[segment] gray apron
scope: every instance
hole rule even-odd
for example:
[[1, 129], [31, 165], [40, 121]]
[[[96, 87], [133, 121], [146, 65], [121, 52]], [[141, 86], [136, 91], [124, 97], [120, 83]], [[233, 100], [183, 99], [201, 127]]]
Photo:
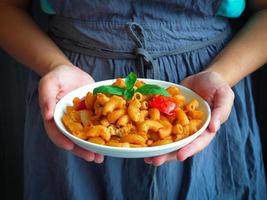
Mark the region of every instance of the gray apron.
[[[246, 78], [233, 88], [236, 95], [234, 106], [229, 119], [221, 128], [213, 141], [206, 149], [184, 162], [175, 161], [156, 167], [145, 164], [143, 159], [126, 159], [106, 157], [103, 164], [89, 163], [67, 152], [56, 147], [48, 138], [43, 127], [38, 102], [38, 84], [39, 78], [36, 74], [32, 74], [28, 91], [25, 133], [25, 199], [32, 199], [166, 199], [266, 199], [266, 187], [258, 129], [255, 119], [250, 79]], [[154, 78], [178, 83], [186, 77], [199, 72], [205, 68], [230, 39], [231, 35], [228, 21], [215, 15], [221, 1], [207, 1], [203, 0], [189, 1], [170, 0], [166, 1], [118, 1], [96, 1], [92, 0], [84, 1], [57, 0], [49, 2], [53, 5], [57, 15], [51, 18], [49, 33], [51, 37], [74, 64], [90, 74], [97, 81], [126, 76], [129, 72], [134, 71], [141, 77]]]

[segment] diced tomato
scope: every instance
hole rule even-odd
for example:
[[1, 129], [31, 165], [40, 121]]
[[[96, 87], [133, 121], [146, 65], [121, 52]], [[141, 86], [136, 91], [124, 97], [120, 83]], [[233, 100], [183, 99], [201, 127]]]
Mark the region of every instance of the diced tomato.
[[159, 111], [170, 116], [173, 116], [175, 113], [176, 104], [173, 98], [169, 97], [161, 96], [156, 96], [158, 97], [154, 97], [149, 103], [149, 107], [157, 108]]
[[86, 109], [85, 99], [82, 99], [77, 105], [75, 108], [76, 111], [77, 109], [77, 111]]

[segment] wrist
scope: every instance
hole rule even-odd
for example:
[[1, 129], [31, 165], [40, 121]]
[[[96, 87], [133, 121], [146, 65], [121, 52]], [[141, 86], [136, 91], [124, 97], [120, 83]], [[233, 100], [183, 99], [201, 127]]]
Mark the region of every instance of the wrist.
[[69, 67], [67, 66], [71, 67], [75, 67], [70, 61], [66, 59], [62, 60], [56, 59], [58, 60], [48, 63], [39, 73], [38, 71], [39, 75], [44, 76], [55, 69], [60, 66], [64, 66]]
[[[236, 70], [240, 68], [238, 66], [237, 68], [235, 64], [230, 62], [226, 63], [223, 63], [217, 62], [216, 61], [212, 63], [203, 71], [208, 72], [212, 72], [216, 73], [231, 87], [235, 85], [239, 80], [236, 75], [236, 74], [240, 73], [239, 74], [241, 73]], [[236, 76], [233, 76], [234, 75]]]

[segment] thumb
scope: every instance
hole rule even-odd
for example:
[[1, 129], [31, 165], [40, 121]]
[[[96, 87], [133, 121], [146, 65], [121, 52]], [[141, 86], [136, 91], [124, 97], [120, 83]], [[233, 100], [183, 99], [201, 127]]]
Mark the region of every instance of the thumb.
[[192, 81], [193, 75], [187, 77], [181, 81], [181, 85], [185, 86], [186, 87], [192, 88]]
[[49, 78], [44, 77], [40, 80], [39, 85], [39, 104], [41, 109], [42, 115], [45, 120], [51, 120], [53, 117], [53, 115], [55, 107], [57, 101], [57, 97], [59, 92], [59, 88], [56, 82], [52, 80]]
[[212, 114], [211, 115], [211, 120], [209, 126], [209, 130], [212, 132], [217, 132], [217, 131], [220, 127], [221, 124], [225, 122], [228, 118], [230, 114], [234, 99], [234, 94], [230, 87], [228, 86], [223, 86], [217, 90], [214, 97]]

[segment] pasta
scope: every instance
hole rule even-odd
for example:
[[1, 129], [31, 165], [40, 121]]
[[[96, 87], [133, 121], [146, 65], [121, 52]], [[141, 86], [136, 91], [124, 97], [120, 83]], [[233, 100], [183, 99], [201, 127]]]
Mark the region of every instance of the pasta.
[[[171, 96], [162, 98], [157, 102], [157, 98], [163, 95], [155, 94], [145, 94], [138, 89], [147, 84], [142, 81], [138, 80], [132, 85], [137, 91], [133, 92], [131, 98], [129, 99], [122, 95], [109, 94], [105, 93], [96, 93], [88, 92], [84, 98], [80, 99], [76, 97], [73, 100], [73, 106], [67, 106], [62, 121], [66, 129], [74, 135], [84, 140], [97, 144], [115, 147], [136, 148], [150, 147], [167, 144], [178, 141], [193, 134], [201, 128], [203, 122], [204, 114], [199, 108], [199, 103], [195, 98], [188, 102], [178, 87], [172, 86], [165, 89]], [[124, 79], [118, 78], [111, 86], [124, 89], [128, 87]], [[154, 101], [153, 105], [150, 101]], [[168, 108], [165, 106], [171, 106]]]

